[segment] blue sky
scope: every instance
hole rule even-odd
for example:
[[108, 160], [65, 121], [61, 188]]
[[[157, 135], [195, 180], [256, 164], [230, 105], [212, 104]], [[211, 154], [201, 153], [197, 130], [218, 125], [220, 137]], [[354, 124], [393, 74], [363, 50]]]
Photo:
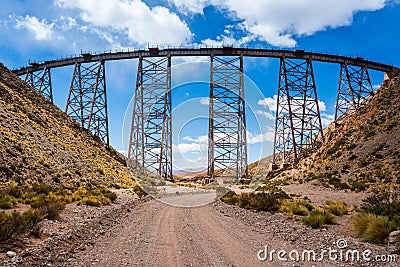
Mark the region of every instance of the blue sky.
[[[0, 19], [0, 61], [12, 69], [26, 65], [29, 60], [47, 60], [77, 54], [81, 51], [111, 51], [152, 46], [213, 46], [232, 45], [238, 47], [303, 49], [313, 51], [355, 56], [400, 66], [399, 50], [400, 38], [400, 0], [324, 0], [255, 0], [251, 1], [235, 0], [158, 0], [37, 0], [33, 2], [26, 0], [1, 0]], [[178, 168], [202, 167], [206, 163], [207, 105], [208, 58], [173, 58], [173, 99], [177, 118], [174, 122], [174, 156]], [[272, 153], [273, 121], [279, 61], [274, 59], [263, 59], [245, 58], [246, 92], [249, 110], [248, 115], [249, 159], [253, 161]], [[137, 60], [127, 60], [122, 62], [110, 62], [106, 63], [110, 134], [111, 144], [118, 150], [125, 151], [123, 136], [127, 137], [125, 121], [129, 121], [129, 103], [133, 96], [137, 64]], [[318, 95], [321, 102], [324, 124], [329, 123], [334, 112], [339, 66], [314, 62]], [[55, 103], [64, 110], [73, 67], [52, 70]], [[376, 87], [382, 82], [382, 73], [370, 72], [372, 82]], [[184, 121], [186, 111], [193, 109], [196, 120]]]

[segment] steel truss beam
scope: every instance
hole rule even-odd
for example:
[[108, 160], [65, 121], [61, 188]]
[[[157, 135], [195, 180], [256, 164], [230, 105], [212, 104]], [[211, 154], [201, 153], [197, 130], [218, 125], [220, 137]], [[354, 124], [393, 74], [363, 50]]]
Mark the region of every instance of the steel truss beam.
[[25, 77], [25, 81], [33, 87], [45, 97], [53, 103], [53, 96], [51, 78], [50, 68], [48, 68], [45, 65], [44, 69], [37, 71], [31, 71], [27, 72]]
[[323, 135], [322, 126], [314, 76], [311, 59], [299, 60], [294, 60], [285, 58], [281, 58], [279, 80], [276, 117], [274, 149], [274, 163], [281, 163], [296, 164], [300, 158], [318, 147], [323, 141]]
[[99, 137], [103, 142], [109, 145], [108, 118], [106, 92], [105, 69], [104, 61], [101, 61], [84, 65], [79, 63], [75, 64], [74, 71], [70, 87], [66, 108], [66, 113], [95, 135]]
[[[208, 174], [211, 179], [218, 177], [240, 180], [248, 177], [247, 157], [246, 134], [246, 123], [244, 93], [243, 55], [236, 57], [230, 57], [224, 58], [211, 56], [210, 93], [209, 120], [209, 137], [208, 160]], [[217, 169], [225, 171], [220, 174], [216, 174]]]
[[149, 59], [139, 58], [134, 106], [133, 112], [128, 156], [130, 167], [138, 168], [146, 170], [158, 175], [168, 180], [173, 180], [172, 171], [172, 124], [171, 113], [172, 109], [171, 94], [171, 57], [164, 57], [156, 59]]
[[361, 67], [349, 65], [345, 63], [341, 63], [337, 100], [336, 105], [335, 117], [335, 121], [344, 113], [348, 111], [348, 110], [357, 109], [364, 100], [373, 94], [373, 89], [367, 67]]

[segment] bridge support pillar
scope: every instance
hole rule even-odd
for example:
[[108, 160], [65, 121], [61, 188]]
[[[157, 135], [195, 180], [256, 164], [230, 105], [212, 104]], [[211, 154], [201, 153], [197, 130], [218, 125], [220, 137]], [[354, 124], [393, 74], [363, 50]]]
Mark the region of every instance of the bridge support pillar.
[[172, 171], [172, 124], [171, 113], [172, 109], [171, 104], [171, 58], [169, 57], [147, 59], [139, 58], [134, 104], [128, 153], [128, 160], [130, 167], [149, 171], [162, 177], [167, 180], [173, 180]]
[[100, 140], [109, 145], [108, 118], [106, 92], [105, 67], [104, 61], [98, 61], [100, 62], [90, 63], [84, 65], [79, 63], [75, 64], [74, 71], [70, 87], [66, 108], [66, 113], [95, 135], [100, 138]]
[[45, 97], [53, 103], [53, 96], [51, 78], [50, 67], [49, 69], [46, 65], [43, 70], [35, 71], [31, 71], [26, 73], [25, 80], [26, 82], [33, 87], [38, 91]]
[[247, 154], [246, 137], [246, 121], [245, 112], [244, 89], [243, 56], [237, 57], [217, 57], [211, 56], [210, 92], [209, 113], [209, 137], [208, 160], [208, 176], [212, 179], [219, 177], [224, 181], [231, 180], [237, 181], [248, 178]]
[[274, 164], [280, 163], [285, 164], [296, 164], [301, 157], [306, 155], [322, 144], [323, 140], [323, 134], [320, 113], [312, 64], [312, 59], [293, 59], [281, 58], [279, 80], [276, 117], [275, 131], [274, 150], [273, 160]]
[[373, 90], [368, 71], [366, 67], [353, 66], [345, 63], [341, 64], [337, 99], [336, 103], [335, 122], [344, 113], [352, 109], [357, 109], [362, 102], [364, 100], [373, 94]]

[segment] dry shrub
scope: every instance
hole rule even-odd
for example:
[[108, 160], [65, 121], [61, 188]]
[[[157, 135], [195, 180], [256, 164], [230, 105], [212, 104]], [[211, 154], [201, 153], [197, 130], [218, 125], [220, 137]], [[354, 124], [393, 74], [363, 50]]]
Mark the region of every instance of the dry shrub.
[[306, 225], [312, 227], [313, 229], [318, 228], [319, 228], [324, 224], [337, 224], [336, 219], [334, 215], [326, 211], [314, 210], [307, 217], [303, 218], [302, 222]]
[[358, 237], [360, 237], [363, 241], [371, 243], [381, 244], [385, 244], [388, 242], [388, 238], [390, 233], [397, 228], [394, 222], [389, 220], [389, 218], [385, 216], [377, 216], [373, 214], [369, 213], [359, 213], [354, 217], [353, 222], [353, 226], [356, 232]]
[[340, 215], [348, 214], [349, 210], [349, 209], [346, 203], [341, 201], [327, 201], [325, 207], [324, 205], [323, 209], [337, 216], [342, 216]]

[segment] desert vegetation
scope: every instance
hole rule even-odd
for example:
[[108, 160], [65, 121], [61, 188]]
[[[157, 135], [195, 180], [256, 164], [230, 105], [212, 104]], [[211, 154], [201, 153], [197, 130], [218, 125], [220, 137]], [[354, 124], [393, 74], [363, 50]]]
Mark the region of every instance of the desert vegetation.
[[[96, 206], [107, 205], [112, 203], [117, 198], [116, 194], [105, 188], [100, 188], [87, 190], [82, 188], [73, 191], [57, 188], [53, 186], [41, 183], [35, 182], [31, 184], [25, 184], [21, 186], [14, 182], [3, 186], [0, 190], [0, 203], [2, 211], [0, 213], [0, 241], [6, 241], [11, 242], [19, 239], [19, 237], [25, 234], [31, 234], [37, 237], [40, 236], [40, 228], [37, 224], [44, 219], [53, 220], [59, 219], [60, 214], [67, 203], [75, 202], [79, 205], [87, 205]], [[25, 212], [20, 212], [14, 209], [19, 204], [25, 204], [29, 207]], [[14, 210], [10, 212], [5, 212], [8, 210]]]
[[400, 193], [391, 191], [376, 192], [365, 199], [362, 207], [362, 211], [353, 217], [353, 227], [358, 237], [359, 237], [364, 241], [372, 243], [387, 244], [389, 235], [392, 231], [400, 229]]

